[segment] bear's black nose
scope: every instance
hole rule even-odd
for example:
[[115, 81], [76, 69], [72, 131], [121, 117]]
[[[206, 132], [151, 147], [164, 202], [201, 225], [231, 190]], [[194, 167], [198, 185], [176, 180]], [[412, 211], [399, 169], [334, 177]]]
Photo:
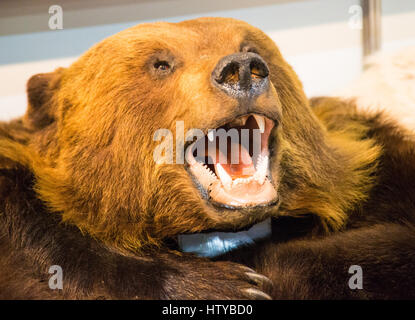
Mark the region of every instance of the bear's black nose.
[[258, 54], [250, 52], [246, 52], [242, 53], [237, 53], [226, 56], [220, 60], [212, 73], [212, 83], [227, 93], [227, 94], [238, 98], [243, 97], [251, 97], [259, 95], [264, 92], [268, 85], [268, 80], [269, 70], [266, 63]]

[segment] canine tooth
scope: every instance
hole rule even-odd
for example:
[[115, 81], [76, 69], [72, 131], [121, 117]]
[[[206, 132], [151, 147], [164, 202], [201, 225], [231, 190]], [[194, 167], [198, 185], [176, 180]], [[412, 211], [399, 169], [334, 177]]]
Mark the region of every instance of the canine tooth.
[[217, 163], [216, 168], [217, 174], [223, 185], [227, 190], [231, 189], [232, 183], [232, 179], [220, 163]]
[[267, 174], [269, 158], [266, 156], [259, 155], [258, 158], [256, 169], [256, 171], [254, 175], [255, 180], [262, 185], [264, 182]]
[[257, 115], [255, 114], [253, 115], [258, 125], [260, 132], [260, 133], [264, 133], [265, 131], [265, 120], [263, 116]]
[[207, 133], [209, 134], [207, 135], [210, 142], [213, 142], [214, 140], [214, 134], [213, 130], [211, 130]]

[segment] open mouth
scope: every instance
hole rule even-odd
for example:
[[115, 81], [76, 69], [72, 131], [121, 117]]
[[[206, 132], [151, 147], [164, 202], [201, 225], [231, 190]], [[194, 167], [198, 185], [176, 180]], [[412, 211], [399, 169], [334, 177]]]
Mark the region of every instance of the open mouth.
[[277, 193], [271, 182], [269, 167], [269, 140], [271, 131], [274, 126], [274, 121], [258, 114], [248, 114], [239, 117], [218, 128], [211, 130], [203, 137], [197, 140], [186, 149], [186, 158], [190, 171], [210, 200], [216, 204], [230, 208], [241, 208], [268, 205], [276, 201]]

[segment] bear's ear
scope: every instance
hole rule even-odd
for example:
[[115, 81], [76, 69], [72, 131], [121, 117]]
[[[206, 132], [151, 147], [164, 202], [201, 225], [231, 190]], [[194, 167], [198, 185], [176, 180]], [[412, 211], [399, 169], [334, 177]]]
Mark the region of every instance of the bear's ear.
[[53, 72], [49, 73], [36, 74], [29, 79], [27, 83], [28, 108], [25, 116], [25, 120], [31, 127], [40, 129], [52, 123], [55, 119], [54, 105], [52, 97], [59, 87], [60, 80], [63, 69], [61, 68]]

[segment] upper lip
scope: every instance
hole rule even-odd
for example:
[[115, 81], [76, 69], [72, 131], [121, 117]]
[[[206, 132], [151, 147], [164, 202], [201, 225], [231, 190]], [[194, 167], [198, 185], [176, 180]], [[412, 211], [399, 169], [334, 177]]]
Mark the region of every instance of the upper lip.
[[[278, 112], [257, 112], [254, 111], [250, 112], [246, 112], [236, 113], [231, 116], [226, 117], [214, 122], [211, 126], [204, 127], [199, 129], [203, 132], [204, 136], [208, 135], [210, 130], [214, 130], [222, 127], [230, 123], [231, 123], [237, 119], [247, 116], [248, 117], [251, 115], [259, 115], [269, 119], [273, 121], [274, 123], [274, 128], [278, 125], [280, 121], [280, 117]], [[189, 146], [195, 142], [200, 139], [195, 138], [193, 141], [187, 141], [184, 146], [186, 151], [188, 146]]]
[[[259, 115], [267, 118], [274, 121], [274, 125], [278, 123], [280, 120], [278, 113], [264, 112], [262, 112], [258, 110], [249, 110], [249, 112], [240, 112], [236, 113], [231, 116], [222, 119], [218, 121], [217, 120], [216, 126], [213, 126], [210, 128], [215, 129], [221, 127], [225, 125], [234, 121], [235, 120], [245, 116], [255, 115]], [[206, 134], [208, 130], [209, 129], [206, 129]]]

